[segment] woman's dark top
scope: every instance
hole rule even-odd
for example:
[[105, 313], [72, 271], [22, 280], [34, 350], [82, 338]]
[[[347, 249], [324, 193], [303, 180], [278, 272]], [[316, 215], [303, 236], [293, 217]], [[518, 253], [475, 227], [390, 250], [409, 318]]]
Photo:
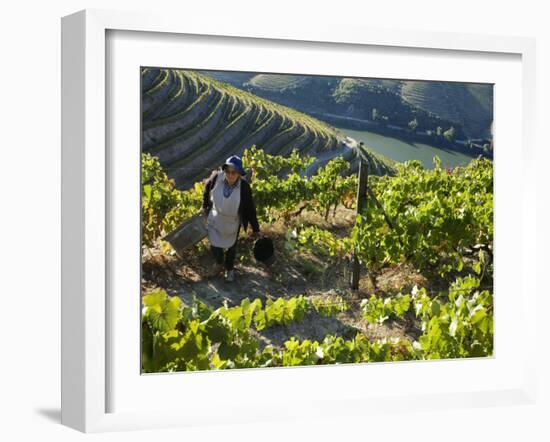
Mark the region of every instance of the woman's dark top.
[[[241, 181], [240, 188], [241, 192], [240, 197], [240, 203], [238, 211], [244, 230], [246, 231], [249, 223], [251, 225], [254, 232], [259, 232], [259, 225], [257, 219], [256, 210], [252, 195], [252, 191], [249, 183], [241, 177]], [[210, 193], [214, 186], [219, 173], [222, 180], [223, 178], [223, 173], [219, 170], [215, 170], [208, 179], [205, 186], [203, 194], [203, 201], [202, 208], [204, 213], [208, 214], [211, 208], [212, 204], [210, 200]]]

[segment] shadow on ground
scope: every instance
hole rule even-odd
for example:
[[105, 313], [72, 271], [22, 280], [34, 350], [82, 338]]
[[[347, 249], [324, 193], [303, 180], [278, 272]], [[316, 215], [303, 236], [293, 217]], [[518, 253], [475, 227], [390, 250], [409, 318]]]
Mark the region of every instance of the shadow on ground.
[[58, 408], [37, 408], [39, 409], [35, 409], [36, 414], [37, 414], [52, 422], [57, 423], [61, 423], [61, 410]]

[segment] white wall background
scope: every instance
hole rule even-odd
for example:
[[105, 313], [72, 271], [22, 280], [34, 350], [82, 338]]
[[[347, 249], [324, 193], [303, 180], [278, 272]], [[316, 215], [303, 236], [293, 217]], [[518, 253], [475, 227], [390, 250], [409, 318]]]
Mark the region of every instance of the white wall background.
[[[548, 209], [541, 203], [548, 202], [549, 174], [544, 162], [549, 160], [545, 123], [550, 120], [550, 113], [544, 101], [549, 99], [550, 59], [550, 31], [544, 2], [529, 0], [510, 2], [467, 0], [444, 2], [432, 0], [374, 2], [341, 0], [337, 2], [284, 0], [268, 2], [238, 0], [224, 1], [110, 0], [62, 0], [46, 2], [22, 0], [4, 5], [0, 18], [0, 119], [2, 155], [0, 165], [0, 219], [2, 236], [0, 260], [0, 437], [7, 441], [47, 439], [63, 441], [83, 440], [89, 436], [97, 440], [149, 440], [156, 437], [207, 440], [343, 440], [435, 440], [458, 441], [486, 438], [535, 441], [550, 440], [550, 431], [546, 424], [550, 411], [550, 382], [540, 377], [540, 405], [517, 407], [372, 416], [361, 422], [344, 420], [223, 427], [200, 429], [150, 431], [86, 436], [60, 425], [60, 61], [60, 17], [85, 8], [157, 11], [180, 15], [183, 23], [197, 15], [247, 16], [252, 20], [284, 21], [286, 13], [323, 26], [334, 22], [370, 25], [379, 28], [396, 28], [462, 32], [496, 35], [532, 36], [537, 38], [538, 111], [539, 175], [539, 255], [532, 257], [541, 277], [547, 263], [548, 235], [541, 226], [548, 225]], [[550, 373], [548, 328], [540, 320], [541, 372]], [[541, 302], [537, 310], [545, 321], [550, 311], [545, 288], [540, 284]]]

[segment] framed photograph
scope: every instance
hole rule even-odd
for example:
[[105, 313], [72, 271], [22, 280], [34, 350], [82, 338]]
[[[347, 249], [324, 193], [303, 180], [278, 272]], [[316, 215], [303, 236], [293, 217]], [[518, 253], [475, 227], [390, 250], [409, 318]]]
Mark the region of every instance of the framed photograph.
[[536, 391], [534, 353], [536, 323], [526, 313], [536, 299], [534, 270], [525, 264], [535, 248], [534, 162], [534, 41], [526, 38], [383, 30], [337, 26], [321, 30], [311, 26], [250, 26], [204, 19], [182, 25], [168, 16], [86, 10], [62, 19], [62, 353], [62, 423], [85, 432], [188, 426], [334, 416], [367, 415], [373, 412], [533, 403]]

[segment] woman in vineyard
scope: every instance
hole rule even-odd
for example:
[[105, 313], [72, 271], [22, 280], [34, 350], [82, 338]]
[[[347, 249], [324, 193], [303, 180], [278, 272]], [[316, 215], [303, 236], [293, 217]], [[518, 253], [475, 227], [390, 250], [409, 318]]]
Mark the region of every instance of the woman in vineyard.
[[211, 250], [216, 262], [216, 275], [224, 268], [226, 280], [230, 282], [234, 281], [234, 263], [236, 255], [236, 246], [241, 224], [246, 232], [249, 223], [252, 228], [252, 237], [257, 238], [261, 236], [250, 184], [243, 178], [246, 174], [243, 168], [241, 158], [235, 155], [227, 159], [220, 169], [215, 170], [208, 179], [204, 188], [202, 212], [207, 224], [208, 238], [211, 245]]

